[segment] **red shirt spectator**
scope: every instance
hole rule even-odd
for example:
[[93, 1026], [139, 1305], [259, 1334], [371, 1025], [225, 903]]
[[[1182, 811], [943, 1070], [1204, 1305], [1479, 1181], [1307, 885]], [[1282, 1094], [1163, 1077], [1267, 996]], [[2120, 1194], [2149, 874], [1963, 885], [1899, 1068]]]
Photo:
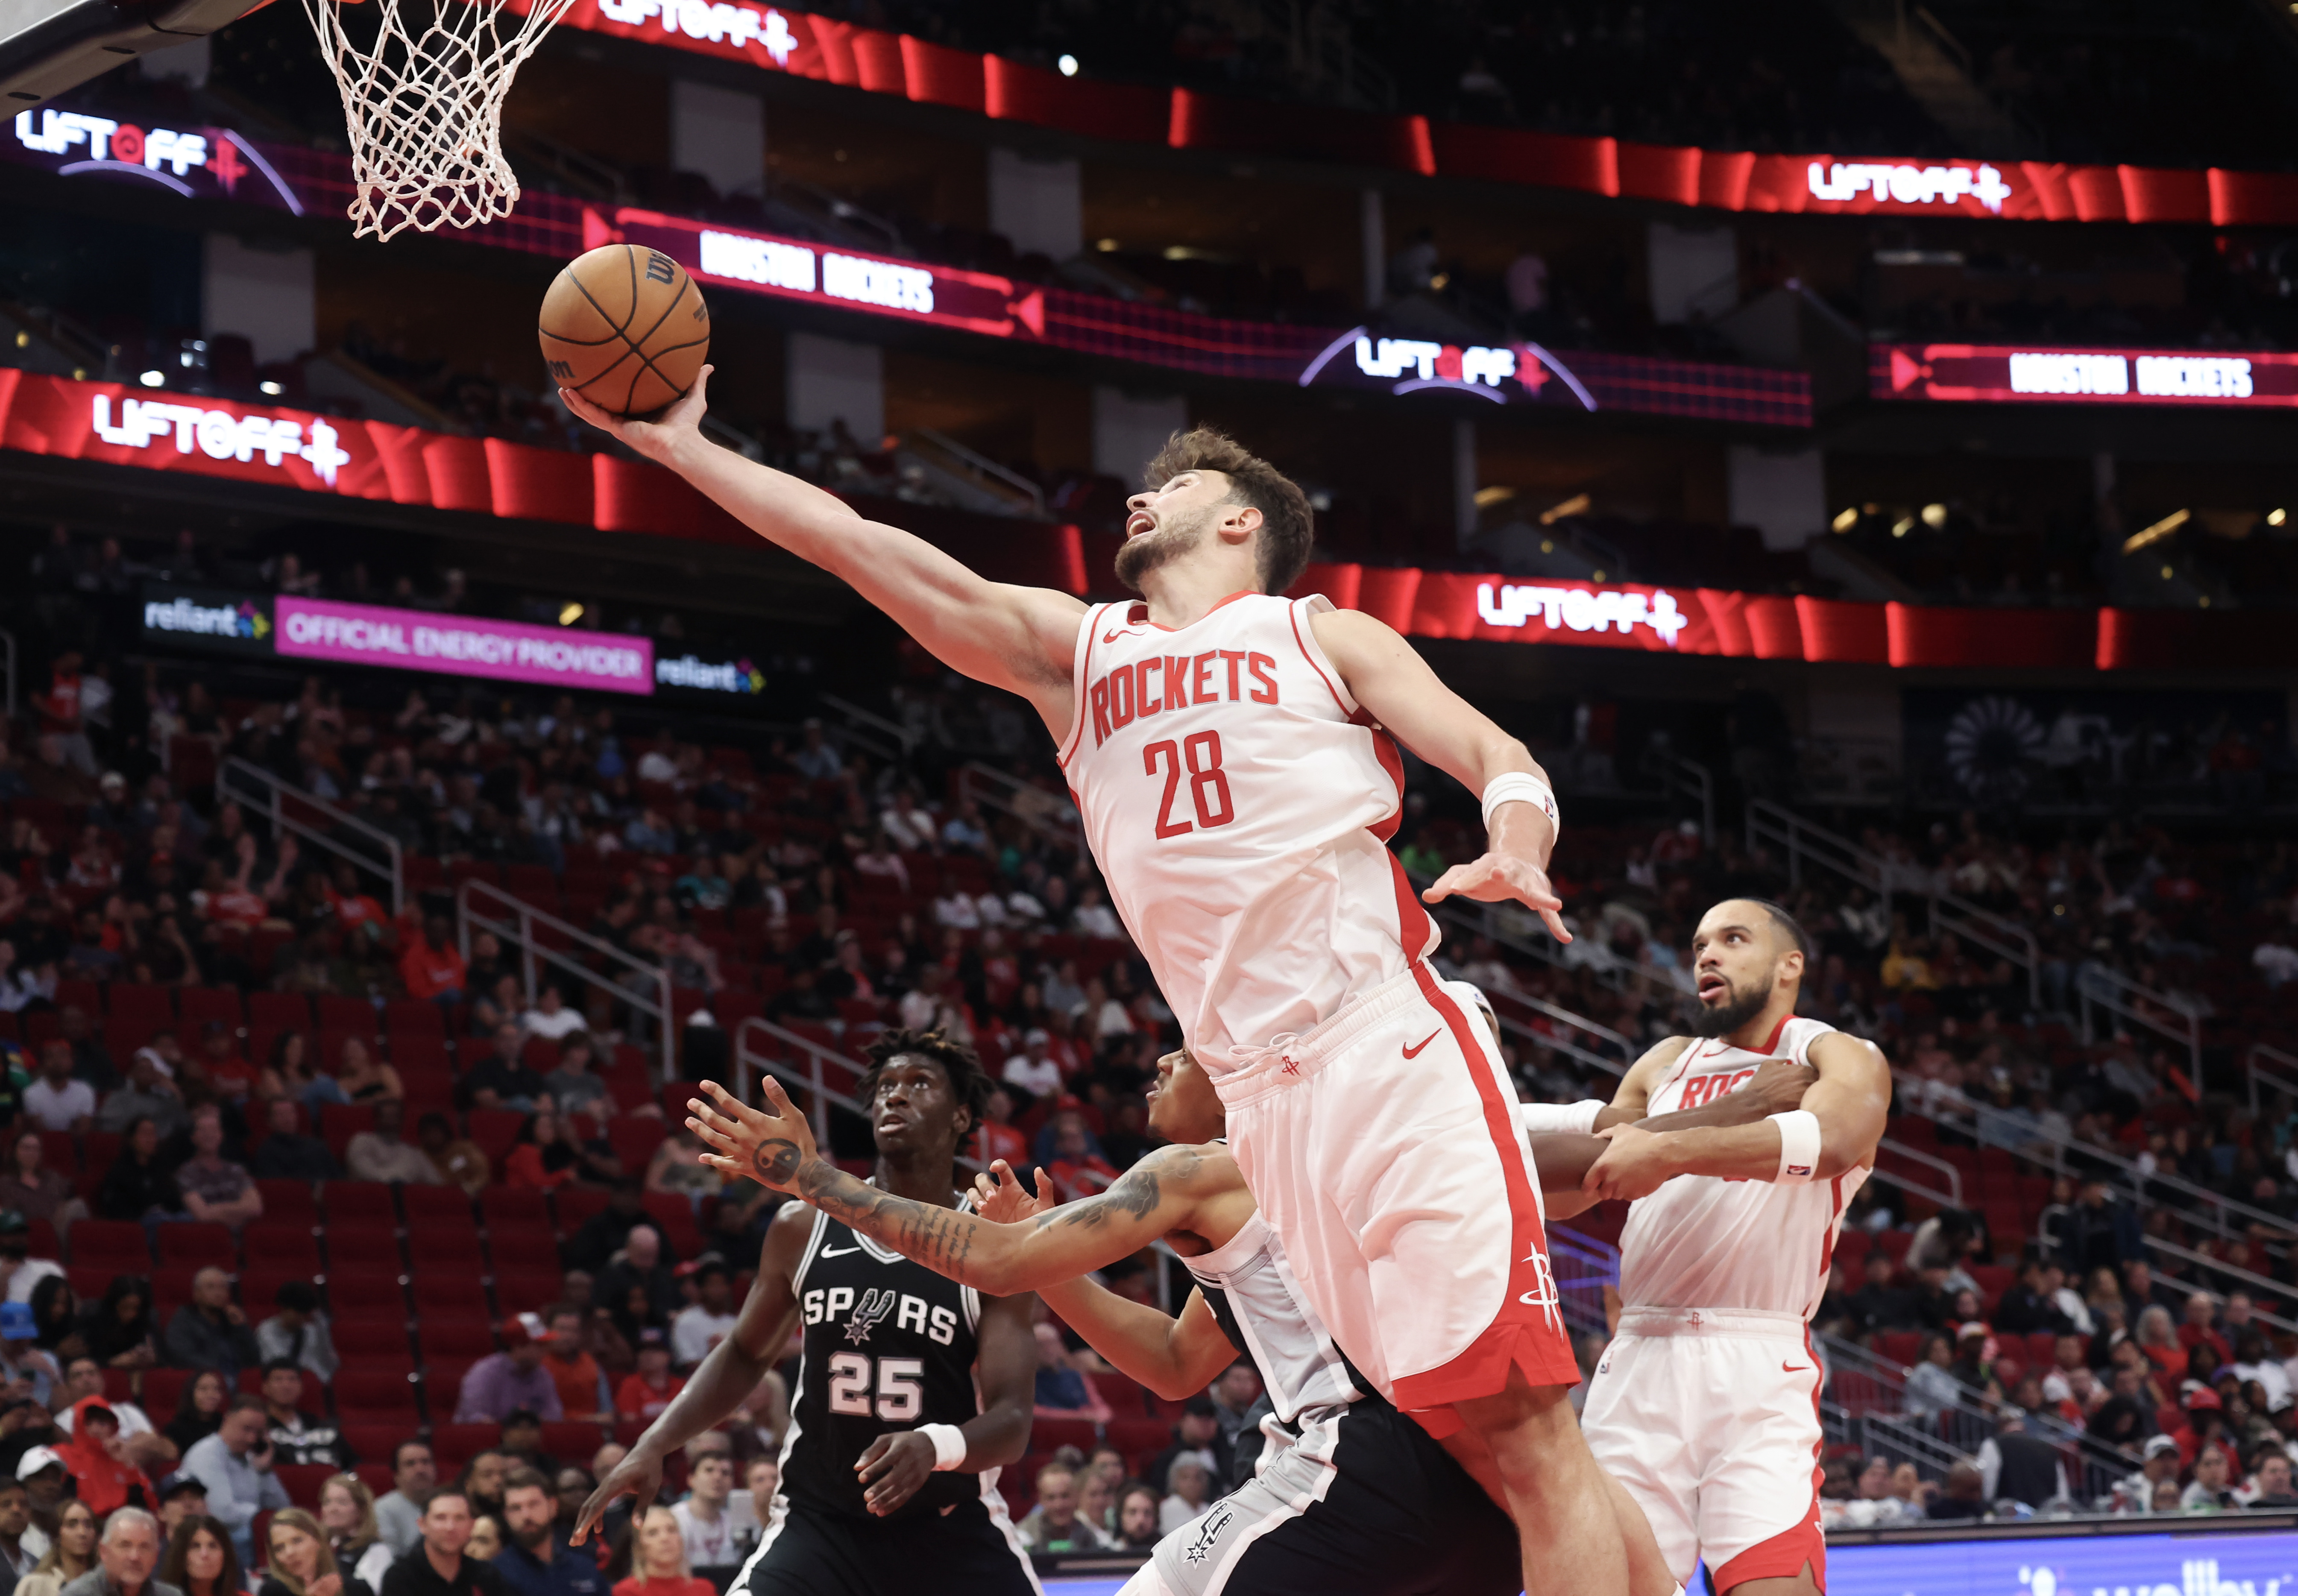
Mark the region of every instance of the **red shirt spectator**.
[[411, 939], [400, 962], [400, 974], [409, 996], [431, 1000], [460, 994], [465, 988], [467, 977], [465, 960], [455, 947], [443, 917], [434, 917], [422, 935]]

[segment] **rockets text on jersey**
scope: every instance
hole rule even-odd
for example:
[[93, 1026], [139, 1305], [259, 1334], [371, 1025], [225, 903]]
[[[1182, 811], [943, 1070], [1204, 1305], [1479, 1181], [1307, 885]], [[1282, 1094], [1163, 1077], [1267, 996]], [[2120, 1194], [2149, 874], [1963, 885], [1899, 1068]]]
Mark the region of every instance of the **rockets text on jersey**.
[[1151, 622], [1142, 603], [1096, 606], [1078, 635], [1074, 722], [1059, 756], [1113, 900], [1203, 1067], [1217, 1079], [1228, 1070], [1231, 1046], [1256, 1046], [1284, 1032], [1303, 1033], [1434, 948], [1438, 933], [1386, 847], [1401, 815], [1401, 761], [1393, 739], [1364, 713], [1315, 639], [1313, 617], [1333, 608], [1327, 600], [1237, 593], [1180, 629]]

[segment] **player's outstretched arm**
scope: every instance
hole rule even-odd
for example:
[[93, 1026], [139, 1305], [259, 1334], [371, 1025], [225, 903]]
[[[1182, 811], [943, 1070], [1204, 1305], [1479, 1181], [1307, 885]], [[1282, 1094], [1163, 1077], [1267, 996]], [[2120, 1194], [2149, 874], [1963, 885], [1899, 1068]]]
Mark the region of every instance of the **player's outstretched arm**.
[[[1360, 704], [1412, 751], [1480, 795], [1494, 778], [1514, 772], [1547, 779], [1525, 747], [1445, 685], [1423, 658], [1392, 627], [1362, 612], [1334, 610], [1312, 617], [1314, 635]], [[1537, 911], [1558, 941], [1572, 940], [1560, 918], [1561, 902], [1550, 885], [1546, 869], [1558, 832], [1548, 816], [1529, 802], [1511, 802], [1494, 810], [1485, 855], [1446, 872], [1422, 897], [1431, 904], [1457, 894], [1482, 902], [1519, 901]]]
[[970, 677], [1031, 698], [1061, 735], [1066, 732], [1074, 642], [1086, 605], [1066, 593], [988, 582], [951, 557], [906, 532], [864, 519], [836, 495], [710, 442], [699, 431], [712, 367], [705, 366], [690, 393], [649, 421], [616, 417], [567, 389], [559, 393], [574, 414], [682, 477], [760, 535], [846, 581], [948, 666]]
[[[1181, 1401], [1206, 1388], [1238, 1355], [1198, 1291], [1194, 1290], [1178, 1318], [1123, 1298], [1083, 1275], [1041, 1286], [1037, 1295], [1115, 1369], [1166, 1400]], [[1000, 1223], [1028, 1223], [1053, 1212], [1057, 1204], [1042, 1170], [1037, 1172], [1034, 1197], [1001, 1160], [976, 1180], [977, 1206], [986, 1219]]]
[[1194, 1211], [1194, 1186], [1206, 1161], [1196, 1148], [1170, 1145], [1145, 1156], [1105, 1192], [1021, 1224], [996, 1224], [969, 1213], [897, 1196], [849, 1176], [818, 1154], [809, 1125], [773, 1076], [762, 1078], [763, 1109], [742, 1105], [716, 1081], [701, 1084], [709, 1102], [690, 1098], [688, 1125], [708, 1146], [704, 1160], [724, 1174], [792, 1193], [851, 1228], [946, 1276], [992, 1295], [1005, 1296], [1073, 1278], [1126, 1257], [1186, 1222]]
[[799, 1306], [792, 1284], [814, 1219], [810, 1210], [792, 1203], [775, 1216], [762, 1245], [758, 1268], [733, 1330], [713, 1348], [677, 1394], [584, 1502], [569, 1541], [581, 1546], [615, 1499], [630, 1494], [641, 1512], [660, 1489], [664, 1460], [695, 1436], [716, 1426], [743, 1404], [773, 1369], [796, 1322]]
[[[1638, 1125], [1618, 1125], [1602, 1133], [1612, 1144], [1587, 1177], [1586, 1187], [1601, 1197], [1637, 1197], [1647, 1194], [1665, 1179], [1685, 1173], [1768, 1181], [1779, 1178], [1782, 1151], [1781, 1130], [1768, 1118], [1737, 1126], [1654, 1132]], [[1808, 1054], [1820, 1076], [1799, 1104], [1818, 1121], [1822, 1145], [1809, 1178], [1824, 1181], [1872, 1161], [1888, 1117], [1892, 1088], [1888, 1062], [1873, 1043], [1831, 1032], [1814, 1040]]]

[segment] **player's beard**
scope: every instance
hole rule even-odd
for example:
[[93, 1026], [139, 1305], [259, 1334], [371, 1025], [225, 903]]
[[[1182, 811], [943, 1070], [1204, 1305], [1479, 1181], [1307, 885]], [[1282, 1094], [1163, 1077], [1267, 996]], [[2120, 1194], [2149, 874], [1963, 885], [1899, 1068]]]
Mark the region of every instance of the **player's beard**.
[[1760, 1013], [1770, 997], [1768, 986], [1757, 986], [1743, 990], [1725, 980], [1729, 998], [1721, 1005], [1711, 1005], [1703, 1001], [1690, 1028], [1695, 1035], [1707, 1038], [1719, 1038], [1740, 1028]]
[[1202, 542], [1209, 518], [1203, 515], [1163, 526], [1132, 538], [1121, 545], [1114, 558], [1114, 575], [1128, 589], [1140, 593], [1142, 579], [1152, 572], [1192, 552]]

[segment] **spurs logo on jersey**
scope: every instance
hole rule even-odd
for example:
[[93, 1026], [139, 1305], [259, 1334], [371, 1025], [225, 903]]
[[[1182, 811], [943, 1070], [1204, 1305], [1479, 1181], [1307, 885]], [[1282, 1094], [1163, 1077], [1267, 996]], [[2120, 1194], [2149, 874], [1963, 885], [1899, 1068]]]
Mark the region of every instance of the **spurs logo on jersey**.
[[897, 1294], [889, 1288], [874, 1287], [864, 1291], [847, 1323], [846, 1338], [852, 1344], [860, 1345], [867, 1342], [872, 1330], [894, 1311]]
[[[1757, 1310], [1809, 1318], [1822, 1296], [1843, 1208], [1864, 1179], [1865, 1170], [1855, 1169], [1827, 1182], [1789, 1184], [1705, 1177], [1680, 1177], [1632, 1204], [1622, 1236], [1621, 1295], [1628, 1307]], [[1761, 1050], [1744, 1049], [1718, 1039], [1701, 1039], [1689, 1046], [1649, 1097], [1648, 1113], [1657, 1115], [1703, 1104], [1745, 1087], [1761, 1063], [1774, 1056], [1806, 1063], [1812, 1041], [1833, 1029], [1815, 1020], [1790, 1016]]]
[[1209, 1510], [1184, 1551], [1185, 1560], [1193, 1565], [1202, 1565], [1208, 1559], [1219, 1535], [1234, 1521], [1234, 1509], [1225, 1501]]
[[1385, 847], [1401, 818], [1401, 761], [1393, 740], [1365, 715], [1316, 641], [1311, 623], [1328, 600], [1237, 593], [1191, 624], [1176, 630], [1148, 621], [1145, 605], [1097, 607], [1079, 633], [1075, 723], [1060, 756], [1095, 856], [1105, 865], [1113, 905], [1143, 949], [1203, 1066], [1217, 1078], [1228, 1071], [1231, 1045], [1257, 1046], [1283, 1032], [1306, 1033], [1353, 994], [1374, 989], [1436, 946], [1436, 930]]

